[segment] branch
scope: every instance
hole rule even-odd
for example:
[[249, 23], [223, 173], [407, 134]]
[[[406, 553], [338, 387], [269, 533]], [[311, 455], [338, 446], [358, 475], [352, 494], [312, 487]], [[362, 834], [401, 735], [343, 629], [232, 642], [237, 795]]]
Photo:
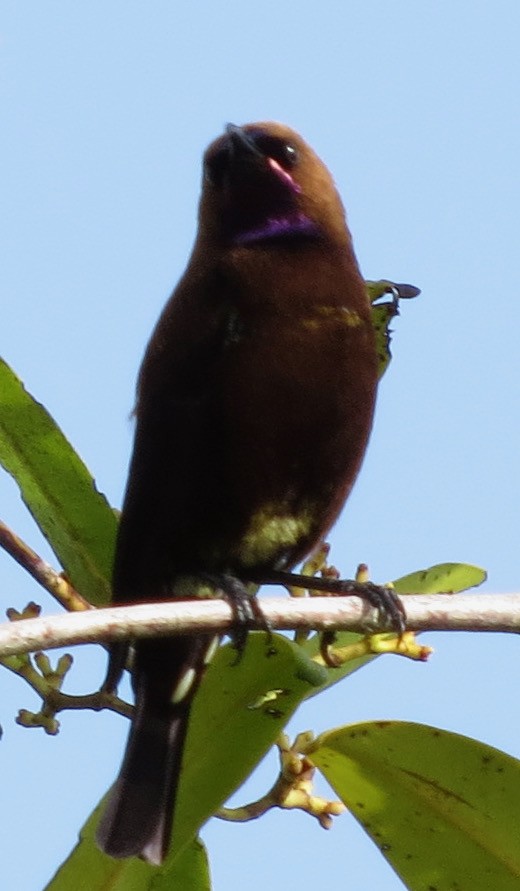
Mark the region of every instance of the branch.
[[19, 537], [0, 520], [0, 546], [8, 553], [46, 590], [57, 599], [62, 606], [71, 611], [92, 609], [91, 605], [76, 591], [63, 575], [58, 573]]
[[[0, 625], [0, 656], [86, 643], [102, 643], [129, 638], [164, 636], [175, 634], [194, 634], [208, 631], [226, 633], [234, 627], [233, 610], [225, 600], [211, 599], [172, 602], [93, 610], [48, 617], [32, 618]], [[477, 594], [441, 595], [408, 595], [402, 598], [406, 611], [408, 629], [416, 631], [471, 631], [520, 632], [520, 594]], [[264, 598], [260, 602], [263, 615], [273, 630], [350, 630], [365, 634], [389, 631], [379, 620], [377, 612], [360, 599], [353, 597]], [[251, 628], [262, 627], [251, 622]]]

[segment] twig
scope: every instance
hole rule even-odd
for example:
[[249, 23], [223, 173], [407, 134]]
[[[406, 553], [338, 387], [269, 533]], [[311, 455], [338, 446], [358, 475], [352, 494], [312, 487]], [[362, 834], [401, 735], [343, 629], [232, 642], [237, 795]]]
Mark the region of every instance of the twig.
[[[202, 631], [227, 632], [233, 627], [233, 610], [225, 600], [213, 599], [170, 602], [104, 609], [24, 620], [0, 625], [0, 656], [85, 643], [100, 643], [128, 638], [167, 636], [173, 634], [194, 634]], [[407, 629], [418, 631], [462, 631], [520, 632], [520, 594], [461, 594], [455, 595], [408, 595], [402, 598], [407, 613]], [[362, 633], [389, 631], [378, 618], [377, 612], [360, 599], [353, 597], [262, 598], [260, 602], [264, 618], [274, 630], [306, 629], [311, 630], [346, 629]]]
[[8, 553], [46, 590], [66, 609], [70, 611], [79, 611], [92, 609], [91, 605], [76, 591], [63, 575], [58, 573], [20, 538], [0, 520], [0, 546]]
[[247, 822], [261, 817], [269, 810], [275, 807], [301, 810], [316, 818], [324, 830], [332, 827], [332, 818], [344, 812], [346, 808], [342, 802], [328, 800], [314, 794], [313, 781], [316, 768], [305, 754], [305, 747], [313, 741], [313, 734], [309, 732], [299, 733], [292, 745], [285, 733], [281, 733], [275, 744], [278, 749], [280, 764], [279, 774], [271, 789], [257, 800], [238, 807], [220, 807], [215, 816], [221, 819], [232, 822]]

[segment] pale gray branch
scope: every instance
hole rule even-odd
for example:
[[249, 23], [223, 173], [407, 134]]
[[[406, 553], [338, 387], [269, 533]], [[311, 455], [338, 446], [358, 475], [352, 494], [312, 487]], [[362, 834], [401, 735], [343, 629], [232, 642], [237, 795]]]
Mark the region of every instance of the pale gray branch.
[[[233, 611], [225, 600], [181, 601], [94, 610], [17, 621], [0, 625], [0, 656], [85, 643], [101, 643], [128, 638], [191, 634], [207, 630], [225, 632], [233, 628]], [[520, 594], [461, 594], [455, 595], [409, 595], [402, 598], [406, 611], [408, 629], [418, 631], [467, 631], [520, 632]], [[266, 598], [260, 600], [265, 618], [273, 630], [305, 629], [310, 630], [349, 630], [367, 633], [388, 630], [378, 620], [377, 612], [355, 596], [347, 597]]]

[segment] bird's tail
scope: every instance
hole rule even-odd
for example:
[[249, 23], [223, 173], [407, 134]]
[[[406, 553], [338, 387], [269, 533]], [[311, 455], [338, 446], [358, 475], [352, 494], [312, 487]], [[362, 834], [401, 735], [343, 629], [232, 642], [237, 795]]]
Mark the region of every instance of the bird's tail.
[[144, 697], [137, 695], [136, 712], [130, 731], [125, 755], [122, 766], [97, 830], [97, 841], [103, 851], [114, 858], [140, 856], [152, 864], [161, 864], [165, 857], [168, 849], [172, 825], [174, 803], [189, 715], [189, 704], [157, 708]]
[[115, 858], [139, 856], [153, 864], [162, 864], [169, 847], [176, 796], [192, 698], [219, 639], [211, 635], [199, 635], [195, 638], [181, 637], [139, 642], [135, 648], [133, 677], [136, 705], [123, 762], [97, 830], [97, 841], [102, 851]]

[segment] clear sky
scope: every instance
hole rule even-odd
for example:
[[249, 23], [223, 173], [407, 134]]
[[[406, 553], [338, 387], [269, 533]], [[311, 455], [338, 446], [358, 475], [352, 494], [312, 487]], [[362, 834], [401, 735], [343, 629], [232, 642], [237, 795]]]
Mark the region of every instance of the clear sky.
[[[194, 236], [202, 151], [225, 123], [278, 118], [299, 130], [331, 167], [346, 205], [358, 255], [365, 277], [410, 281], [424, 292], [395, 321], [394, 360], [380, 390], [376, 422], [361, 477], [332, 538], [334, 560], [348, 576], [364, 560], [380, 582], [446, 560], [466, 560], [488, 568], [487, 591], [519, 590], [518, 535], [520, 509], [517, 286], [520, 192], [519, 57], [520, 7], [515, 0], [394, 0], [275, 0], [258, 3], [175, 0], [73, 3], [4, 0], [0, 31], [0, 79], [2, 128], [1, 299], [0, 352], [59, 422], [114, 505], [120, 506], [132, 436], [130, 414], [136, 373], [147, 338], [163, 304], [183, 270]], [[0, 847], [3, 887], [39, 891], [74, 845], [79, 827], [115, 775], [127, 729], [123, 718], [66, 712], [57, 739], [14, 725], [17, 708], [35, 708], [36, 700], [19, 679], [0, 673], [2, 820]], [[292, 723], [292, 732], [375, 718], [400, 718], [427, 723], [477, 737], [520, 758], [517, 705], [518, 639], [510, 635], [425, 635], [437, 652], [426, 666], [388, 656], [306, 706]], [[251, 825], [234, 827], [213, 821], [202, 833], [209, 847], [215, 888], [314, 888], [319, 875], [327, 885], [346, 872], [350, 891], [371, 887], [399, 891], [401, 883], [348, 814], [327, 834], [303, 815], [275, 813]], [[0, 476], [1, 517], [48, 559], [54, 560], [5, 474]], [[35, 599], [49, 612], [57, 607], [1, 552], [1, 608]], [[104, 669], [104, 654], [78, 648], [67, 690], [85, 693], [100, 684]], [[242, 795], [248, 799], [272, 782], [272, 761]]]

